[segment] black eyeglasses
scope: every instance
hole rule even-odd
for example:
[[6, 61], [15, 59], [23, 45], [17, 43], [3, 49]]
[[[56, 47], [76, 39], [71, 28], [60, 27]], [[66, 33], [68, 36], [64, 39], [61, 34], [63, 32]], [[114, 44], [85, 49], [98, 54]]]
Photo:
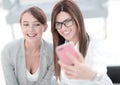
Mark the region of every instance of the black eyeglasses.
[[58, 30], [60, 30], [62, 27], [63, 24], [65, 27], [69, 27], [73, 25], [73, 21], [75, 21], [71, 18], [72, 19], [67, 19], [62, 22], [56, 22], [55, 24], [55, 28]]

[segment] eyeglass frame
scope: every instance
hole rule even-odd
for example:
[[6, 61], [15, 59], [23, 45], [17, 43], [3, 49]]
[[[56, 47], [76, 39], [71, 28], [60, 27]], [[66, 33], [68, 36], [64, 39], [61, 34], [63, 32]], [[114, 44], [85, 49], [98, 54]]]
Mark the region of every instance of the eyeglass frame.
[[[73, 25], [74, 21], [73, 23], [74, 19], [72, 18], [68, 19], [65, 19], [63, 22], [55, 22], [55, 29], [58, 30], [62, 29], [62, 25], [66, 26], [64, 27], [69, 27]], [[60, 26], [60, 28], [56, 28], [56, 23], [58, 23]], [[71, 22], [71, 25], [67, 26], [66, 23], [68, 23]]]

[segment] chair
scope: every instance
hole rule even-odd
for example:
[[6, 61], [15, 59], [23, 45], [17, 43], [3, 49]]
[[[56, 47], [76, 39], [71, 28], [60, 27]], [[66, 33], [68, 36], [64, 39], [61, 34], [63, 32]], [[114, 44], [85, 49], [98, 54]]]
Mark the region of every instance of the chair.
[[[48, 18], [48, 20], [50, 20], [51, 14], [52, 9], [54, 5], [57, 1], [58, 0], [53, 0], [49, 1], [49, 0], [47, 1], [49, 2], [39, 3], [40, 2], [36, 3], [22, 4], [20, 0], [2, 0], [3, 5], [3, 9], [4, 7], [7, 11], [8, 9], [8, 16], [7, 14], [6, 19], [7, 25], [8, 23], [11, 27], [13, 38], [14, 40], [15, 38], [15, 36], [13, 30], [13, 24], [18, 23], [19, 21], [19, 16], [22, 11], [28, 7], [36, 5], [42, 8], [45, 12]], [[108, 14], [107, 4], [108, 0], [75, 0], [75, 1], [79, 6], [80, 7], [83, 14], [83, 17], [86, 18], [93, 18], [100, 17], [104, 18], [105, 23], [106, 23], [106, 19]], [[106, 31], [106, 27], [105, 28], [105, 33]], [[35, 1], [37, 0], [33, 0], [33, 2]], [[40, 0], [38, 1], [42, 2]], [[106, 24], [104, 25], [106, 26]]]
[[113, 83], [118, 84], [119, 83], [120, 85], [120, 66], [108, 66], [107, 69], [107, 73], [110, 78], [111, 79]]

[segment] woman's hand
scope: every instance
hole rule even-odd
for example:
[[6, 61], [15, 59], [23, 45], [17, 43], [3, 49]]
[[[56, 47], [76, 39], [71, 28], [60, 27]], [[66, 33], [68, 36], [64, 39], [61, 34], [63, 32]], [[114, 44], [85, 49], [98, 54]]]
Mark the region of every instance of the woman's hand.
[[64, 72], [66, 76], [70, 79], [78, 79], [89, 80], [93, 80], [94, 76], [95, 78], [96, 73], [97, 72], [95, 72], [90, 68], [89, 67], [85, 62], [83, 57], [81, 53], [77, 52], [78, 54], [78, 59], [75, 58], [71, 53], [67, 53], [67, 54], [72, 62], [73, 62], [73, 65], [69, 65], [65, 64], [61, 61], [58, 61], [59, 65], [60, 63], [61, 68]]

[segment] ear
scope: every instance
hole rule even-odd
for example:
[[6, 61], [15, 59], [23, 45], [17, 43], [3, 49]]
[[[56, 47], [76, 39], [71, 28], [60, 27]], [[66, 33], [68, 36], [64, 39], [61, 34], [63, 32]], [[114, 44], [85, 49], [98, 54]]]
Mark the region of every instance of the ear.
[[45, 32], [47, 30], [48, 26], [48, 24], [46, 24], [45, 23], [43, 32]]

